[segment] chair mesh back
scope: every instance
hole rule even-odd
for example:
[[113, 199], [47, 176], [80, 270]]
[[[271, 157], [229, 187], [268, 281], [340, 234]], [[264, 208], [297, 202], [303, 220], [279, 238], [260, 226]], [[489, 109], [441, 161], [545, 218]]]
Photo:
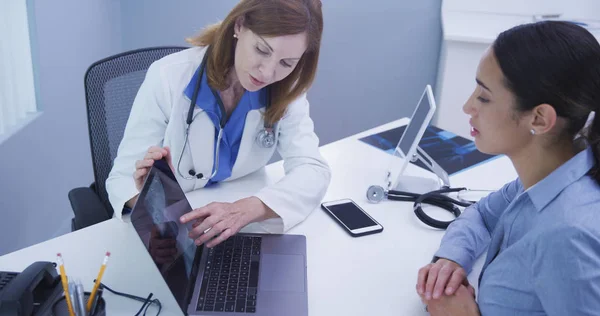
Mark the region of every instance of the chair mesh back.
[[112, 217], [113, 212], [105, 187], [105, 183], [110, 171], [123, 135], [133, 102], [149, 66], [155, 61], [167, 55], [180, 51], [187, 47], [157, 47], [131, 51], [109, 57], [95, 63], [87, 70], [84, 81], [85, 86], [90, 142], [96, 189], [101, 200]]

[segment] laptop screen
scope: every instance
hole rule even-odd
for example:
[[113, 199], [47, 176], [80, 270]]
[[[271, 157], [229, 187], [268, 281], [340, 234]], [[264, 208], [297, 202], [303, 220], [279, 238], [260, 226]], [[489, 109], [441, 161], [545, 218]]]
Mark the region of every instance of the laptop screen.
[[198, 267], [195, 257], [198, 248], [188, 236], [188, 232], [191, 227], [191, 223], [184, 225], [179, 222], [179, 217], [192, 210], [183, 192], [171, 170], [164, 160], [159, 160], [154, 163], [131, 214], [131, 222], [178, 303], [183, 311], [187, 310], [188, 297], [193, 285], [196, 272], [192, 267]]

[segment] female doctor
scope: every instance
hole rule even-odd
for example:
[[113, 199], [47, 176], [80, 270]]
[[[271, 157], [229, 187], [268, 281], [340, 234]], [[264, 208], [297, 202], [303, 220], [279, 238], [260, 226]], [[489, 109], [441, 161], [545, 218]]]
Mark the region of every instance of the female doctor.
[[264, 188], [252, 196], [230, 203], [214, 203], [195, 209], [179, 219], [183, 223], [192, 222], [194, 227], [189, 234], [197, 245], [205, 243], [209, 248], [219, 244], [250, 223], [259, 222], [268, 232], [279, 233], [286, 231], [306, 218], [322, 199], [330, 180], [330, 169], [320, 154], [306, 94], [314, 79], [318, 61], [323, 24], [320, 0], [241, 0], [221, 23], [210, 26], [197, 36], [189, 40], [195, 47], [164, 57], [151, 65], [135, 99], [118, 153], [106, 184], [110, 200], [117, 216], [121, 218], [123, 209], [132, 208], [154, 160], [166, 158], [184, 191], [188, 192], [220, 182], [234, 180], [266, 166], [276, 148], [284, 160], [285, 177], [275, 184]]

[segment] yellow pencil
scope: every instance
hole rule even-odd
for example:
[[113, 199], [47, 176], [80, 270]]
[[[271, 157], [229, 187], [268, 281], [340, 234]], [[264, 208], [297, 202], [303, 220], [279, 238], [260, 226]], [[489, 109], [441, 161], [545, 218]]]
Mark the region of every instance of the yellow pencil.
[[68, 284], [67, 277], [65, 270], [64, 264], [61, 253], [57, 253], [57, 260], [59, 267], [61, 278], [61, 280], [67, 305], [69, 313], [70, 316], [75, 316], [72, 305], [68, 288]]
[[106, 252], [106, 254], [103, 263], [100, 268], [97, 278], [88, 301], [87, 304], [86, 308], [88, 312], [91, 310], [93, 302], [99, 286], [100, 285], [103, 274], [106, 268], [106, 265], [108, 261], [109, 255], [110, 257], [110, 252]]

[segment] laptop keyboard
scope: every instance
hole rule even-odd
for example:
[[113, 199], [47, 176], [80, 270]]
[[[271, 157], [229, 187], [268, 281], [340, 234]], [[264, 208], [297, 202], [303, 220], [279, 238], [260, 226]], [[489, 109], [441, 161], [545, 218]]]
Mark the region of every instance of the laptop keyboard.
[[239, 236], [234, 236], [219, 245], [208, 250], [208, 258], [205, 268], [196, 311], [251, 313], [256, 313], [257, 290], [259, 271], [259, 263], [261, 247], [261, 237]]
[[0, 272], [0, 291], [2, 291], [18, 274], [19, 273], [9, 272]]

